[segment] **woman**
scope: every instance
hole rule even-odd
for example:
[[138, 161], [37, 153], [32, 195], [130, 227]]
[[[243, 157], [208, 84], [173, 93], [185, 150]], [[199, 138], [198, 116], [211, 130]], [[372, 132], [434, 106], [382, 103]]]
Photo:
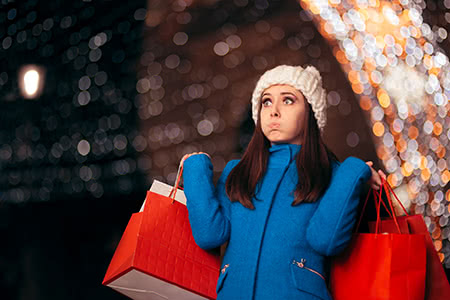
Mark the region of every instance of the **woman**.
[[303, 299], [331, 299], [326, 287], [326, 257], [339, 253], [349, 242], [356, 217], [360, 194], [366, 181], [378, 190], [381, 183], [380, 176], [385, 176], [382, 171], [377, 172], [371, 168], [372, 164], [350, 156], [341, 164], [323, 142], [320, 134], [326, 123], [326, 95], [319, 72], [312, 66], [305, 67], [281, 65], [264, 73], [260, 78], [253, 93], [252, 110], [256, 126], [253, 136], [241, 160], [230, 161], [226, 166], [215, 189], [212, 180], [212, 165], [208, 156], [203, 153], [195, 153], [184, 156], [184, 186], [192, 231], [196, 243], [203, 249], [215, 248], [228, 241], [217, 286], [218, 299]]

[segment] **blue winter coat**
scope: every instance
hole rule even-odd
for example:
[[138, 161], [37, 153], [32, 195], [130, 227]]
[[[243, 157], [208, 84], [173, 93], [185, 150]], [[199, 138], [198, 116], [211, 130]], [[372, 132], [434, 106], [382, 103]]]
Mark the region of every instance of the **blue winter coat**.
[[226, 166], [215, 189], [212, 179], [212, 165], [207, 155], [193, 155], [184, 162], [184, 185], [190, 222], [195, 241], [203, 249], [215, 248], [229, 241], [224, 257], [217, 285], [218, 300], [224, 299], [231, 300], [295, 299], [308, 300], [319, 299], [330, 300], [325, 279], [325, 258], [339, 253], [349, 242], [356, 217], [360, 194], [364, 184], [371, 176], [370, 168], [360, 159], [353, 157], [347, 158], [344, 162], [334, 164], [332, 177], [329, 187], [321, 198], [313, 203], [302, 203], [296, 206], [291, 205], [294, 199], [293, 192], [299, 179], [294, 158], [302, 146], [289, 144], [276, 144], [269, 149], [270, 154], [267, 171], [257, 188], [253, 202], [255, 209], [250, 211], [238, 202], [231, 202], [225, 193], [225, 183], [228, 175], [239, 160], [230, 161]]

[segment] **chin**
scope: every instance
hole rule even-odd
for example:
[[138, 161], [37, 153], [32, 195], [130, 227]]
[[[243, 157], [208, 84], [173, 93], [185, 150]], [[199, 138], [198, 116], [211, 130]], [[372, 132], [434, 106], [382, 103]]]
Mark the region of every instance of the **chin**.
[[286, 143], [290, 143], [289, 141], [285, 140], [273, 139], [275, 140], [270, 140], [271, 144], [279, 144]]
[[292, 139], [269, 139], [269, 140], [272, 145], [275, 144], [296, 144], [300, 145], [301, 143], [300, 141]]

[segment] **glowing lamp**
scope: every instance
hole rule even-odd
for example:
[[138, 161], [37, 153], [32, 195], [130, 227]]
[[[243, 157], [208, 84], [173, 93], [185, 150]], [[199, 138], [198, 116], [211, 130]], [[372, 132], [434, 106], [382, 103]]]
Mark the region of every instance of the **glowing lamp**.
[[44, 83], [44, 70], [40, 67], [34, 65], [30, 65], [22, 68], [19, 73], [19, 84], [22, 96], [27, 99], [31, 99], [38, 98], [42, 92], [43, 87]]

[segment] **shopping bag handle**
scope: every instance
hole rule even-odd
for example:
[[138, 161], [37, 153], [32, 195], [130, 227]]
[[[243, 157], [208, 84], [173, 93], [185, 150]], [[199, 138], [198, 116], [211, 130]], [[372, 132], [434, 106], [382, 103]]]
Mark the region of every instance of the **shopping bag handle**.
[[[390, 196], [390, 194], [387, 188], [385, 186], [389, 184], [383, 179], [385, 178], [381, 178], [382, 184], [385, 191], [388, 199], [388, 203], [392, 213], [392, 217], [393, 219], [399, 234], [401, 234], [401, 232], [393, 206], [392, 200]], [[380, 211], [381, 203], [385, 203], [384, 202], [381, 196], [382, 194], [382, 190], [380, 187], [379, 194], [378, 202], [377, 213], [376, 232], [374, 233], [378, 234], [379, 225], [380, 223]]]
[[[367, 194], [359, 219], [357, 225], [355, 229], [355, 232], [358, 232], [363, 216], [368, 202], [369, 197], [372, 191], [372, 193], [373, 197], [376, 210], [377, 210], [377, 220], [378, 218], [378, 208], [380, 201], [377, 201], [377, 198], [379, 198], [379, 195], [377, 195], [377, 191], [375, 189], [371, 188]], [[391, 217], [391, 214], [387, 208], [384, 202], [382, 202], [385, 208], [388, 212]]]
[[[399, 233], [401, 233], [400, 228], [397, 221], [397, 217], [393, 208], [392, 199], [389, 193], [392, 193], [395, 197], [395, 198], [402, 208], [406, 215], [409, 215], [401, 202], [396, 195], [387, 181], [381, 176], [382, 187], [384, 188], [380, 188], [378, 192], [372, 188], [369, 191], [366, 197], [356, 228], [356, 232], [358, 232], [367, 204], [371, 191], [374, 197], [375, 205], [377, 210], [377, 214], [376, 229], [375, 233], [378, 234], [378, 230], [380, 221], [380, 209], [382, 203], [388, 213], [393, 219]], [[384, 190], [387, 196], [387, 200], [390, 208], [390, 211], [387, 207], [382, 198], [382, 191]]]
[[[389, 217], [393, 218], [392, 217], [392, 214], [386, 205], [384, 201], [381, 201], [381, 203], [383, 206], [386, 212], [388, 213]], [[376, 208], [377, 205], [377, 193], [374, 189], [373, 192], [373, 197], [375, 205]]]
[[[384, 179], [385, 178], [381, 178], [382, 184], [383, 187], [386, 192], [388, 200], [388, 203], [392, 213], [392, 215], [390, 214], [391, 215], [393, 219], [399, 234], [401, 234], [401, 232], [400, 228], [398, 224], [397, 217], [393, 208], [392, 200], [390, 197], [389, 193], [385, 187], [385, 185], [389, 185], [388, 184]], [[376, 225], [375, 234], [378, 234], [379, 226], [381, 217], [380, 216], [380, 211], [381, 203], [385, 204], [382, 198], [382, 193], [383, 189], [381, 188], [380, 187], [378, 195], [377, 210], [377, 218]]]
[[179, 165], [178, 171], [177, 172], [175, 184], [170, 193], [168, 197], [172, 199], [172, 204], [174, 203], [176, 195], [177, 190], [178, 190], [181, 179], [181, 178], [183, 171], [183, 161], [181, 161]]
[[[168, 197], [172, 199], [172, 205], [175, 200], [176, 193], [179, 187], [183, 171], [184, 162], [187, 157], [186, 158], [186, 154], [181, 160], [179, 164], [179, 167], [177, 173], [175, 186], [172, 189]], [[195, 154], [204, 154], [210, 157], [209, 154], [203, 152], [199, 152], [197, 153], [192, 153]]]
[[409, 215], [402, 203], [399, 199], [395, 193], [392, 188], [386, 180], [383, 179], [385, 178], [381, 178], [383, 183], [383, 187], [385, 190], [387, 196], [390, 202], [391, 200], [390, 196], [391, 198], [390, 193], [392, 193], [397, 201], [400, 205], [406, 216], [410, 216]]
[[[387, 197], [389, 198], [391, 197], [389, 192], [391, 192], [394, 196], [402, 208], [405, 214], [405, 215], [409, 216], [409, 215], [406, 210], [402, 203], [398, 198], [394, 191], [392, 189], [390, 185], [386, 182], [382, 185], [385, 190]], [[392, 214], [390, 210], [387, 207], [384, 201], [381, 201], [382, 204], [389, 216], [390, 217], [392, 218]], [[373, 197], [374, 199], [375, 205], [377, 205], [376, 196], [376, 191], [372, 189], [373, 193]], [[384, 180], [383, 177], [382, 180]], [[385, 189], [387, 188], [388, 190]], [[369, 193], [370, 195], [370, 190]]]

